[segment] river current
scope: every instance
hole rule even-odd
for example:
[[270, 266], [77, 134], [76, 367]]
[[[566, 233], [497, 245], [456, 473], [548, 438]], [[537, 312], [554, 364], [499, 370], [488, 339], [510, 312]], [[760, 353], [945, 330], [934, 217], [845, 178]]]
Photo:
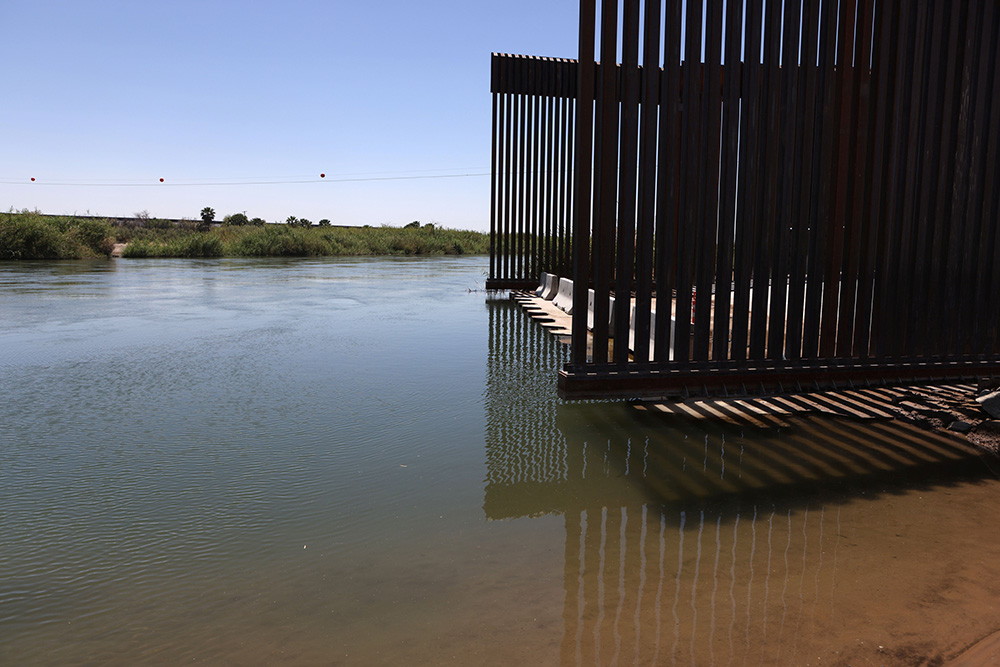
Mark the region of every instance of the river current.
[[928, 434], [899, 423], [802, 415], [768, 428], [668, 415], [628, 402], [563, 403], [555, 396], [555, 374], [569, 351], [508, 300], [484, 294], [486, 258], [141, 260], [0, 263], [0, 664], [210, 664], [895, 665], [940, 664], [1000, 630], [999, 467], [950, 435]]

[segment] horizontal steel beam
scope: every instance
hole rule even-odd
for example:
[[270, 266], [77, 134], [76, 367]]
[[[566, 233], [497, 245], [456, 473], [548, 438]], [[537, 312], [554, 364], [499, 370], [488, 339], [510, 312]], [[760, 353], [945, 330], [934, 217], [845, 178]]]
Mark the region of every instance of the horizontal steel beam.
[[570, 400], [620, 398], [685, 398], [693, 396], [747, 396], [809, 391], [927, 383], [1000, 377], [1000, 358], [977, 359], [940, 361], [907, 361], [867, 363], [857, 360], [774, 362], [685, 364], [629, 364], [625, 366], [594, 364], [575, 365], [567, 364], [558, 374], [558, 393], [561, 398]]

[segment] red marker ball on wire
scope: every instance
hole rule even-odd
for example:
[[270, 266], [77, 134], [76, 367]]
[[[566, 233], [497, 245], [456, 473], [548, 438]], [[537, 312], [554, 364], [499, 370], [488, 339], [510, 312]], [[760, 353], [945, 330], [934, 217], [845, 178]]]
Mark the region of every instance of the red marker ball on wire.
[[164, 182], [164, 178], [160, 178], [159, 180], [162, 184]]
[[35, 180], [34, 176], [33, 178], [32, 176], [30, 179], [31, 182], [34, 182]]
[[321, 173], [320, 176], [320, 178], [325, 178], [325, 173]]

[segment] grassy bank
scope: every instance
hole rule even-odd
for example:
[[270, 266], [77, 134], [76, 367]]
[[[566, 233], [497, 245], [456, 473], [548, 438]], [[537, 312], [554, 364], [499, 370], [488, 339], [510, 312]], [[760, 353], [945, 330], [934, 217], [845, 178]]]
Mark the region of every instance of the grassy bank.
[[0, 260], [23, 259], [60, 259], [109, 257], [115, 244], [126, 243], [122, 257], [327, 256], [483, 254], [489, 251], [489, 235], [479, 232], [438, 228], [431, 225], [403, 227], [295, 227], [283, 224], [259, 226], [217, 226], [201, 232], [197, 223], [156, 220], [113, 220], [42, 215], [30, 212], [9, 212], [0, 214]]

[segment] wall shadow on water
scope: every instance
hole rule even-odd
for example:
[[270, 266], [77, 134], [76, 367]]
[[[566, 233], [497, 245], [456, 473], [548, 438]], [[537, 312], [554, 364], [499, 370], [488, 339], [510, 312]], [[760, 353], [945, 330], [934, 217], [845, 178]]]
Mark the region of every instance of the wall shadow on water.
[[[568, 349], [510, 302], [489, 302], [490, 342], [485, 402], [487, 411], [485, 515], [492, 520], [562, 513], [565, 527], [563, 662], [728, 664], [736, 660], [792, 665], [837, 644], [840, 634], [853, 631], [841, 607], [868, 594], [861, 584], [838, 580], [838, 554], [845, 539], [840, 521], [844, 506], [996, 480], [1000, 465], [957, 437], [924, 431], [900, 422], [850, 419], [821, 415], [786, 416], [767, 420], [765, 425], [663, 413], [626, 402], [563, 403], [555, 395], [555, 372], [568, 356]], [[870, 554], [871, 564], [894, 563], [887, 554]]]

